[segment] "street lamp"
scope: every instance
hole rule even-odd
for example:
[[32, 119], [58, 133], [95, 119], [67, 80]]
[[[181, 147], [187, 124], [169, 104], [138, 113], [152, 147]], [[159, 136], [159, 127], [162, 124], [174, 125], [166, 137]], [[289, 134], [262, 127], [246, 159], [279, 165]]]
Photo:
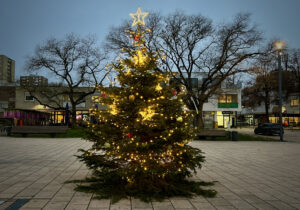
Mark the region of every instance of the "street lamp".
[[282, 116], [282, 83], [281, 66], [281, 59], [282, 51], [284, 47], [284, 42], [282, 41], [279, 41], [275, 42], [275, 48], [277, 49], [278, 53], [278, 73], [279, 91], [279, 115], [280, 133], [280, 141], [283, 141], [283, 133]]

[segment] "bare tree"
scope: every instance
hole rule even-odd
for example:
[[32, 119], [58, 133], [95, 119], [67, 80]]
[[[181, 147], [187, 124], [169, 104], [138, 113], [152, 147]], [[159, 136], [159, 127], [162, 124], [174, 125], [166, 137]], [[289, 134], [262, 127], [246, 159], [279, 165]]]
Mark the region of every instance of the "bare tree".
[[[186, 102], [190, 109], [198, 110], [198, 118], [199, 126], [203, 128], [203, 121], [202, 117], [203, 109], [203, 104], [213, 95], [217, 93], [220, 88], [221, 83], [234, 74], [247, 71], [246, 65], [248, 61], [259, 54], [256, 46], [261, 39], [261, 35], [258, 31], [255, 26], [250, 23], [250, 18], [249, 14], [238, 14], [231, 23], [225, 24], [218, 26], [213, 25], [211, 20], [200, 15], [187, 15], [180, 12], [176, 12], [163, 18], [156, 13], [152, 14], [148, 20], [147, 25], [152, 31], [152, 35], [146, 38], [146, 47], [150, 49], [161, 50], [165, 55], [161, 57], [163, 66], [157, 71], [167, 71], [180, 83], [186, 87], [188, 94]], [[129, 46], [130, 38], [126, 38], [124, 30], [130, 26], [127, 21], [127, 24], [117, 28], [113, 28], [107, 39], [107, 46], [115, 50]], [[196, 89], [192, 82], [192, 78], [202, 77], [202, 81]]]
[[[86, 96], [93, 94], [96, 86], [102, 83], [105, 77], [108, 72], [104, 71], [104, 66], [105, 57], [97, 47], [96, 39], [90, 36], [86, 38], [82, 38], [78, 37], [73, 34], [69, 34], [63, 40], [58, 40], [54, 38], [47, 40], [44, 44], [37, 46], [34, 55], [33, 55], [27, 59], [26, 69], [31, 73], [50, 73], [51, 75], [58, 83], [53, 88], [36, 86], [27, 87], [31, 95], [41, 104], [49, 107], [53, 109], [66, 109], [61, 101], [66, 99], [70, 102], [72, 118], [72, 125], [74, 126], [76, 122], [76, 106], [84, 101]], [[83, 92], [82, 86], [86, 87]]]
[[288, 64], [288, 68], [294, 75], [295, 80], [296, 78], [297, 88], [299, 91], [300, 87], [300, 49], [291, 49], [288, 57], [289, 59]]
[[254, 77], [252, 81], [249, 81], [247, 86], [243, 90], [243, 105], [246, 107], [255, 108], [263, 103], [265, 108], [266, 121], [269, 122], [269, 111], [271, 103], [275, 101], [274, 98], [274, 92], [277, 92], [277, 82], [278, 82], [276, 69], [277, 67], [276, 63], [277, 59], [277, 53], [274, 49], [274, 42], [271, 41], [261, 50], [262, 54], [257, 57], [256, 61], [249, 70], [248, 73]]
[[[162, 44], [159, 46], [166, 52], [167, 60], [166, 64], [167, 70], [171, 73], [175, 70], [179, 73], [180, 77], [178, 81], [182, 83], [187, 89], [189, 94], [188, 103], [190, 108], [197, 107], [198, 111], [198, 116], [199, 126], [203, 128], [203, 118], [202, 120], [203, 105], [209, 98], [220, 90], [221, 83], [234, 74], [246, 71], [245, 62], [259, 54], [255, 46], [261, 38], [259, 33], [254, 26], [250, 25], [249, 14], [240, 14], [235, 17], [232, 23], [225, 24], [218, 27], [214, 27], [209, 19], [201, 16], [188, 16], [181, 13], [175, 13], [166, 18], [166, 30], [162, 30]], [[197, 76], [197, 74], [202, 75], [202, 81], [196, 89], [191, 85], [191, 79]]]

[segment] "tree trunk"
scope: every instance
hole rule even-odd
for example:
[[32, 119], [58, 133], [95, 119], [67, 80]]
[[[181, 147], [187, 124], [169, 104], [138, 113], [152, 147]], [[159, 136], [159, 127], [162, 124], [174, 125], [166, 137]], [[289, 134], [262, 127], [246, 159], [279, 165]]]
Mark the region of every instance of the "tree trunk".
[[203, 115], [203, 103], [201, 103], [200, 105], [199, 103], [198, 112], [196, 116], [197, 118], [197, 126], [200, 128], [204, 128]]
[[76, 125], [76, 104], [72, 104], [72, 122], [71, 126], [73, 129]]
[[269, 97], [269, 92], [265, 92], [266, 96], [265, 100], [266, 98], [265, 103], [265, 111], [267, 123], [269, 123], [269, 100], [270, 102]]

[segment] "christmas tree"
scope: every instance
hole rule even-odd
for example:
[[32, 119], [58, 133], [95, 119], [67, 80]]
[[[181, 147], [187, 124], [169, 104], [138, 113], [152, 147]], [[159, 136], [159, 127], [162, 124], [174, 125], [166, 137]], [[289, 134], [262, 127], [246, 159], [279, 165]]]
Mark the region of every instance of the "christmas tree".
[[161, 199], [167, 196], [202, 194], [213, 196], [216, 192], [200, 189], [200, 183], [185, 180], [200, 167], [205, 158], [199, 149], [187, 145], [193, 139], [195, 130], [192, 125], [192, 113], [186, 109], [183, 100], [185, 96], [184, 88], [180, 86], [180, 92], [175, 85], [170, 85], [168, 74], [155, 71], [160, 66], [159, 59], [160, 53], [146, 49], [144, 37], [145, 33], [150, 33], [150, 29], [144, 29], [144, 18], [149, 14], [141, 12], [140, 7], [136, 14], [130, 14], [133, 19], [133, 30], [125, 31], [133, 40], [133, 49], [122, 49], [124, 56], [111, 66], [118, 72], [117, 79], [120, 85], [116, 87], [97, 87], [102, 94], [94, 101], [107, 106], [106, 110], [93, 109], [92, 113], [93, 121], [89, 125], [87, 140], [94, 142], [92, 148], [88, 150], [80, 150], [84, 153], [78, 157], [88, 165], [94, 172], [94, 178], [87, 180], [94, 183], [88, 186], [79, 186], [77, 190], [85, 190], [98, 193], [99, 197], [119, 197], [134, 196], [146, 200], [153, 198]]

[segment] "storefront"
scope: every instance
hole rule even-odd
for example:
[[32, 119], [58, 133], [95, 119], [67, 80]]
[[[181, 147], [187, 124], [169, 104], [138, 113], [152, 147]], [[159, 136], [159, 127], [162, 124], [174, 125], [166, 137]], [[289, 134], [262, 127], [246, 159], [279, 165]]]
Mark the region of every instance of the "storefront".
[[235, 111], [217, 111], [216, 114], [217, 127], [220, 128], [228, 128], [228, 126], [232, 127], [236, 127], [237, 112]]
[[15, 126], [30, 125], [46, 125], [48, 124], [51, 117], [49, 113], [45, 112], [42, 112], [34, 110], [16, 109], [5, 109], [4, 116], [5, 118], [9, 118], [13, 119], [14, 123]]

